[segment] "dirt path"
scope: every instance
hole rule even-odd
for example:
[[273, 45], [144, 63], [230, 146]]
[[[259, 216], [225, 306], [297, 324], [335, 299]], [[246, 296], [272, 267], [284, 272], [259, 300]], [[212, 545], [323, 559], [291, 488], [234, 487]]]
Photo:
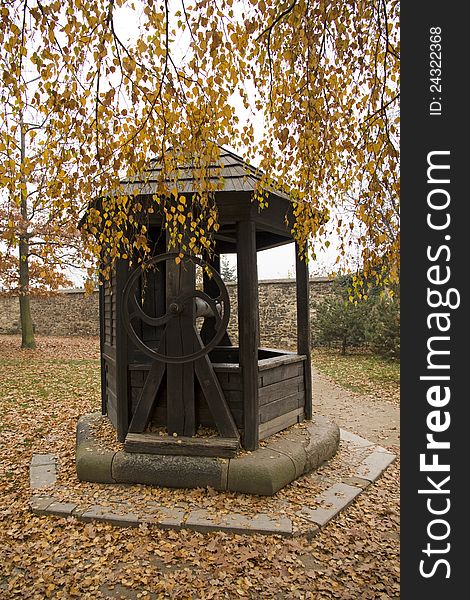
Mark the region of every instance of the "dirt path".
[[353, 432], [372, 441], [385, 446], [399, 446], [400, 440], [399, 406], [387, 400], [382, 401], [347, 390], [337, 385], [330, 379], [313, 368], [313, 411], [334, 420], [342, 428]]

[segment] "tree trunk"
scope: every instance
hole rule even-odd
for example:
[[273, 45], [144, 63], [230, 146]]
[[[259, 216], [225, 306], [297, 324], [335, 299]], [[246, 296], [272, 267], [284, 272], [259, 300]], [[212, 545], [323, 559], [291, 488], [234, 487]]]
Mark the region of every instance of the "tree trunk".
[[19, 291], [20, 313], [20, 318], [22, 337], [21, 347], [26, 348], [36, 348], [30, 305], [29, 282], [28, 245], [27, 240], [20, 238], [19, 249]]
[[[19, 243], [19, 290], [20, 312], [20, 318], [22, 337], [21, 348], [36, 348], [30, 305], [30, 300], [29, 283], [30, 279], [29, 272], [29, 250], [27, 201], [26, 178], [22, 174], [22, 182], [24, 185], [21, 191], [21, 212], [22, 222], [20, 226]], [[23, 168], [26, 156], [25, 130], [22, 118], [21, 119], [21, 167]]]
[[343, 355], [343, 357], [346, 353], [347, 344], [347, 340], [345, 336], [342, 341], [342, 348], [341, 355]]

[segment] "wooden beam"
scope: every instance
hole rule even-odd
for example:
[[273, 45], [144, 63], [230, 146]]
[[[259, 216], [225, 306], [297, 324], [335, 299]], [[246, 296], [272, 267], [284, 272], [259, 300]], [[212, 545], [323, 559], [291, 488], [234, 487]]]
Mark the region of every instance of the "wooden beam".
[[248, 451], [257, 449], [259, 442], [258, 372], [259, 322], [258, 287], [256, 241], [256, 233], [254, 221], [238, 221], [237, 226], [237, 265], [238, 287], [239, 358], [242, 376], [242, 387], [244, 407], [244, 446]]
[[[184, 374], [183, 364], [173, 364], [169, 363], [166, 365], [167, 377], [167, 428], [169, 435], [175, 434], [180, 435], [184, 435], [185, 412], [184, 383], [183, 372]], [[174, 318], [167, 323], [166, 334], [166, 354], [172, 356], [183, 355], [183, 350], [181, 336], [181, 329], [178, 318]]]
[[235, 244], [236, 242], [236, 238], [234, 234], [234, 236], [230, 236], [218, 233], [214, 234], [214, 239], [217, 241], [223, 241], [228, 242], [232, 244]]
[[281, 235], [277, 233], [273, 233], [269, 230], [257, 231], [257, 250], [259, 251], [273, 248], [282, 246], [291, 243], [293, 241], [291, 236]]
[[[194, 435], [196, 428], [194, 388], [194, 370], [193, 363], [179, 364], [167, 363], [167, 429], [169, 434], [186, 435]], [[193, 340], [193, 329], [194, 311], [193, 306], [189, 301], [184, 307], [184, 312], [169, 320], [166, 326], [166, 353], [170, 356], [181, 356], [190, 354], [194, 351]], [[166, 306], [168, 311], [170, 306], [180, 295], [195, 290], [195, 268], [193, 263], [186, 262], [178, 264], [173, 261], [168, 261], [166, 269]]]
[[286, 199], [270, 194], [268, 200], [268, 206], [261, 211], [257, 210], [258, 207], [254, 203], [253, 219], [258, 225], [259, 230], [270, 231], [291, 237], [290, 233], [292, 226], [286, 223], [286, 216], [289, 220], [289, 214], [292, 209], [291, 203]]
[[[196, 432], [196, 415], [195, 392], [195, 371], [193, 362], [181, 364], [182, 370], [182, 384], [184, 408], [183, 436], [193, 436]], [[180, 322], [181, 326], [182, 348], [183, 355], [187, 355], [191, 354], [196, 350], [192, 334], [194, 327], [194, 310], [192, 307], [189, 315], [185, 315], [181, 317]]]
[[139, 434], [129, 433], [126, 438], [124, 446], [126, 452], [131, 452], [165, 455], [209, 456], [214, 457], [223, 457], [227, 458], [234, 457], [239, 447], [239, 441], [235, 438], [223, 438], [219, 437], [211, 438], [177, 437], [160, 436], [152, 433]]
[[[164, 262], [158, 264], [157, 268], [147, 270], [139, 279], [139, 284], [145, 282], [143, 302], [143, 311], [148, 315], [152, 317], [159, 317], [165, 314], [165, 294], [166, 266]], [[141, 338], [146, 344], [151, 346], [155, 342], [159, 343], [165, 327], [154, 327], [144, 322], [139, 319], [133, 322], [134, 327], [141, 326]], [[155, 255], [166, 253], [166, 248], [164, 240], [159, 240], [155, 245]]]
[[298, 354], [308, 357], [304, 363], [305, 408], [305, 416], [308, 420], [312, 419], [312, 384], [311, 361], [310, 322], [309, 289], [309, 278], [308, 265], [306, 261], [300, 259], [298, 245], [296, 242], [296, 290], [297, 312], [297, 348]]

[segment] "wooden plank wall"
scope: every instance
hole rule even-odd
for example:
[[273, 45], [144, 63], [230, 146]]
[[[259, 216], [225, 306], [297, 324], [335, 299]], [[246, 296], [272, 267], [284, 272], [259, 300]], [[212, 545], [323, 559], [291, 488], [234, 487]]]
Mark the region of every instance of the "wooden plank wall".
[[300, 356], [298, 361], [278, 366], [261, 372], [261, 383], [259, 391], [259, 438], [263, 439], [286, 428], [291, 425], [304, 419], [305, 394], [304, 377], [304, 362]]
[[[293, 424], [303, 420], [305, 415], [304, 360], [300, 355], [297, 360], [282, 364], [274, 363], [272, 368], [266, 368], [258, 371], [259, 419], [259, 431], [261, 440]], [[244, 426], [244, 408], [242, 382], [239, 368], [232, 366], [219, 366], [215, 363], [214, 369], [238, 429], [242, 434]], [[132, 405], [132, 414], [135, 409], [142, 388], [149, 369], [149, 365], [131, 365], [129, 369]], [[208, 406], [198, 385], [196, 385], [195, 395], [196, 401], [196, 417], [197, 423], [205, 427], [214, 427], [214, 422]], [[157, 427], [162, 427], [166, 425], [166, 385], [164, 380], [158, 396], [154, 413], [152, 419], [152, 424]]]
[[105, 345], [103, 354], [105, 390], [106, 412], [116, 430], [117, 428], [117, 402], [116, 379], [116, 368], [115, 349]]
[[[216, 365], [215, 371], [236, 424], [239, 430], [243, 430], [243, 407], [241, 385], [241, 380], [239, 372], [218, 372]], [[130, 365], [129, 369], [131, 398], [131, 414], [133, 414], [136, 408], [138, 399], [142, 389], [149, 370], [150, 365]], [[196, 422], [205, 427], [214, 427], [214, 421], [199, 384], [196, 379], [195, 391], [196, 411]], [[155, 410], [152, 417], [152, 424], [157, 427], [165, 426], [167, 421], [167, 401], [166, 376], [165, 376], [156, 400], [155, 406]]]
[[109, 279], [104, 281], [103, 288], [104, 286], [104, 298], [103, 302], [104, 314], [103, 320], [104, 324], [104, 344], [114, 347], [116, 343], [116, 278], [115, 274], [111, 272]]
[[117, 294], [115, 273], [112, 272], [108, 280], [103, 281], [102, 301], [101, 308], [103, 312], [102, 319], [102, 329], [101, 362], [104, 372], [102, 375], [102, 384], [104, 385], [103, 402], [105, 410], [113, 425], [117, 430], [117, 397], [116, 374], [116, 302]]

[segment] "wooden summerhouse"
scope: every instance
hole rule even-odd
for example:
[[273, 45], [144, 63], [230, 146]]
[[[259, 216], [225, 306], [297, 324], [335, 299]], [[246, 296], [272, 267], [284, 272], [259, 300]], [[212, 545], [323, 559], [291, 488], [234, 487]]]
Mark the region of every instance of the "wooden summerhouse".
[[[196, 286], [196, 270], [205, 264], [188, 258], [176, 265], [173, 255], [167, 253], [162, 215], [156, 212], [148, 215], [149, 235], [154, 247], [154, 258], [145, 273], [129, 266], [127, 261], [119, 260], [110, 279], [100, 286], [100, 312], [102, 391], [102, 412], [108, 415], [127, 451], [163, 454], [196, 454], [231, 456], [240, 446], [249, 450], [257, 449], [260, 440], [312, 416], [309, 328], [308, 271], [305, 262], [297, 258], [296, 271], [297, 299], [297, 352], [260, 348], [257, 263], [257, 252], [292, 242], [289, 221], [291, 202], [284, 192], [269, 191], [267, 208], [260, 211], [252, 196], [260, 174], [231, 151], [221, 150], [222, 171], [213, 177], [223, 176], [223, 187], [214, 194], [219, 216], [220, 228], [215, 236], [215, 257], [209, 264], [213, 277], [204, 273], [202, 286]], [[233, 345], [226, 331], [230, 308], [227, 292], [220, 276], [220, 254], [237, 254], [238, 346]], [[153, 161], [142, 178], [124, 182], [127, 194], [137, 191], [141, 206], [145, 207], [152, 196], [157, 193], [159, 164]], [[191, 171], [182, 170], [177, 192], [191, 197], [196, 190]], [[194, 436], [200, 427], [219, 432], [208, 437]]]

